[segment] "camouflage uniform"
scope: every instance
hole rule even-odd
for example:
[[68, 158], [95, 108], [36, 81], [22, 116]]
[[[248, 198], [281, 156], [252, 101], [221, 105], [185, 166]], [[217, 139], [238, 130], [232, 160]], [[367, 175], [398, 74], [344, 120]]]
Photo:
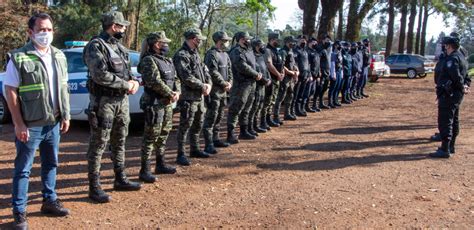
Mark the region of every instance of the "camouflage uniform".
[[[99, 36], [93, 38], [84, 49], [83, 59], [89, 70], [88, 81], [88, 87], [90, 94], [90, 102], [87, 111], [89, 119], [91, 134], [87, 153], [88, 163], [88, 174], [92, 190], [99, 186], [98, 183], [100, 171], [100, 166], [102, 155], [105, 150], [108, 141], [110, 141], [113, 165], [116, 176], [115, 185], [116, 189], [123, 183], [130, 184], [124, 173], [125, 165], [125, 144], [128, 133], [128, 126], [130, 121], [129, 104], [127, 93], [129, 89], [129, 85], [128, 80], [131, 80], [130, 68], [128, 51], [125, 47], [121, 45], [118, 39], [103, 31]], [[127, 24], [120, 12], [113, 12], [104, 15], [103, 23]], [[116, 22], [117, 18], [123, 21]], [[132, 189], [139, 189], [139, 186]]]
[[[138, 66], [138, 71], [141, 75], [144, 88], [144, 92], [141, 97], [140, 102], [140, 108], [144, 111], [145, 119], [145, 124], [141, 151], [142, 171], [149, 171], [149, 157], [154, 150], [156, 154], [156, 172], [160, 174], [160, 169], [165, 169], [164, 162], [164, 155], [167, 139], [172, 127], [172, 121], [173, 111], [171, 103], [172, 98], [175, 92], [180, 92], [180, 82], [176, 75], [176, 72], [172, 60], [164, 56], [153, 51], [147, 51], [142, 57]], [[157, 41], [169, 42], [170, 40], [166, 38], [165, 33], [162, 31], [148, 35], [149, 39], [158, 39]], [[175, 171], [170, 168], [169, 171]]]
[[[178, 149], [178, 161], [185, 158], [185, 146], [186, 138], [189, 131], [190, 146], [191, 156], [202, 154], [199, 149], [199, 135], [201, 131], [205, 113], [206, 111], [202, 94], [205, 83], [211, 84], [212, 83], [206, 66], [202, 62], [197, 49], [191, 49], [185, 41], [180, 49], [174, 55], [173, 60], [178, 76], [181, 81], [181, 85], [182, 93], [178, 102], [178, 105], [180, 109], [180, 121], [177, 135]], [[205, 39], [198, 29], [188, 29], [185, 33], [185, 38], [187, 39], [193, 36], [200, 36], [200, 39]], [[186, 163], [182, 165], [190, 165]]]
[[[227, 123], [228, 127], [228, 141], [235, 144], [235, 141], [230, 141], [230, 138], [237, 124], [237, 120], [239, 120], [241, 130], [241, 134], [247, 130], [250, 109], [254, 99], [256, 84], [256, 79], [259, 73], [255, 70], [256, 68], [255, 58], [249, 43], [246, 48], [238, 44], [230, 50], [230, 57], [232, 64], [232, 70], [234, 78], [233, 81], [233, 86], [231, 90], [230, 101]], [[251, 38], [247, 33], [239, 32], [240, 36], [244, 36], [250, 40]]]
[[[284, 103], [285, 107], [285, 116], [290, 115], [290, 108], [291, 104], [294, 94], [294, 90], [295, 82], [292, 76], [286, 75], [280, 84], [276, 101], [275, 105], [273, 109], [273, 115], [276, 119], [275, 120], [279, 121], [279, 116], [281, 104]], [[290, 70], [294, 70], [297, 68], [292, 49], [286, 45], [281, 50], [280, 56], [283, 58], [283, 62], [286, 68]], [[292, 41], [294, 41], [294, 38], [289, 38], [285, 38], [285, 43]]]
[[[271, 80], [272, 82], [270, 87], [266, 87], [264, 103], [264, 107], [262, 111], [262, 119], [266, 118], [268, 125], [275, 127], [279, 126], [279, 124], [275, 123], [271, 117], [272, 112], [275, 104], [278, 93], [278, 90], [280, 86], [280, 80], [278, 80], [278, 76], [274, 76], [269, 70], [269, 74], [271, 75]], [[282, 72], [284, 64], [281, 56], [276, 47], [274, 47], [269, 43], [266, 47], [265, 57], [267, 64], [271, 62], [271, 64], [275, 67], [278, 72]], [[279, 39], [280, 35], [277, 33], [269, 33], [269, 39]]]

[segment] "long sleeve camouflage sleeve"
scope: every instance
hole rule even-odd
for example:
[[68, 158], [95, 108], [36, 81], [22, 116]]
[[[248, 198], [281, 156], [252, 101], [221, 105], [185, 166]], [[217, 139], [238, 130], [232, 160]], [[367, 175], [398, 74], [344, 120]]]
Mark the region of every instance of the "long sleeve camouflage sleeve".
[[181, 84], [183, 84], [192, 89], [197, 89], [202, 90], [204, 86], [203, 84], [204, 84], [194, 73], [191, 66], [191, 61], [189, 56], [179, 55], [175, 55], [174, 59], [173, 60], [178, 76], [181, 80]]
[[142, 79], [149, 88], [156, 92], [161, 96], [171, 98], [173, 94], [173, 89], [170, 88], [161, 77], [160, 74], [158, 67], [155, 62], [151, 56], [147, 56], [142, 59], [139, 65], [139, 67], [138, 72], [142, 74]]
[[222, 76], [219, 71], [219, 67], [217, 58], [215, 50], [211, 50], [206, 54], [205, 59], [205, 63], [209, 70], [209, 73], [211, 77], [213, 84], [214, 84], [222, 88], [226, 86], [226, 82]]

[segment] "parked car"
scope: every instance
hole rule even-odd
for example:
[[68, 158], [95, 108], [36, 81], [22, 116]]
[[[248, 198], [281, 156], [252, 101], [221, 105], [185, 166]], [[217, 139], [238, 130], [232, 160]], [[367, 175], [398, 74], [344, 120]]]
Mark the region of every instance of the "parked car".
[[[83, 48], [62, 49], [67, 59], [69, 80], [68, 82], [70, 93], [70, 112], [72, 120], [87, 120], [87, 115], [85, 114], [85, 110], [88, 106], [89, 102], [89, 95], [86, 87], [87, 81], [87, 68], [83, 61], [82, 56]], [[3, 93], [4, 92], [3, 79], [5, 73], [0, 73], [0, 123], [7, 123], [11, 118]], [[143, 91], [143, 87], [140, 87], [137, 93], [129, 96], [130, 112], [132, 117], [140, 116], [143, 112], [139, 107], [139, 101]], [[137, 72], [136, 67], [139, 61], [139, 53], [131, 50], [130, 55], [132, 70], [132, 74], [141, 81], [140, 75]]]
[[422, 77], [426, 77], [427, 73], [432, 73], [434, 70], [434, 66], [435, 66], [434, 62], [428, 60], [424, 57], [420, 55], [412, 54], [393, 54], [386, 58], [385, 62], [390, 68], [391, 74], [406, 74], [408, 78], [412, 79], [418, 77], [416, 76]]
[[368, 77], [371, 82], [376, 82], [380, 77], [384, 76], [385, 72], [385, 63], [384, 59], [385, 59], [383, 55], [373, 54], [371, 60], [369, 68], [369, 72]]

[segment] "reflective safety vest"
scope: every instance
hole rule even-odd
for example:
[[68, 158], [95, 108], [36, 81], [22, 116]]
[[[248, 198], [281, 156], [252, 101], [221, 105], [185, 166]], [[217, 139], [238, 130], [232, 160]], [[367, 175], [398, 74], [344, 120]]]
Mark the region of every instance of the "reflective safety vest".
[[10, 52], [11, 58], [18, 72], [19, 78], [19, 83], [18, 91], [19, 99], [23, 120], [28, 127], [54, 125], [60, 119], [69, 120], [70, 116], [69, 93], [67, 79], [67, 61], [65, 55], [58, 49], [51, 46], [51, 50], [54, 72], [56, 75], [56, 83], [57, 89], [52, 89], [57, 92], [57, 99], [59, 103], [59, 114], [54, 114], [53, 103], [50, 99], [50, 94], [52, 91], [49, 86], [49, 80], [47, 71], [45, 65], [37, 54], [33, 44], [30, 42], [24, 46], [14, 51]]

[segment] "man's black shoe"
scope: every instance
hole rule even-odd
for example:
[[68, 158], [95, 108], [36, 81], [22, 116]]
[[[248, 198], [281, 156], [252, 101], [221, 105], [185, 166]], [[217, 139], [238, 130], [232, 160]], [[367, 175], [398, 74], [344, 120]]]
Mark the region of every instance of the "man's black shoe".
[[90, 199], [96, 202], [101, 203], [106, 203], [110, 202], [111, 199], [109, 195], [105, 193], [104, 189], [103, 191], [98, 181], [99, 180], [95, 180], [91, 182], [90, 181], [89, 189], [89, 193], [88, 195]]
[[429, 154], [430, 157], [435, 158], [449, 158], [450, 156], [449, 152], [447, 152], [443, 150], [440, 148], [438, 148], [438, 150], [436, 152], [432, 153]]
[[197, 158], [208, 158], [211, 156], [207, 153], [202, 151], [196, 150], [195, 151], [191, 151], [190, 153], [190, 157]]
[[26, 212], [21, 213], [19, 212], [15, 212], [17, 213], [13, 213], [14, 222], [13, 223], [13, 229], [18, 230], [27, 230], [28, 228], [28, 224], [27, 219]]
[[144, 182], [147, 183], [154, 183], [156, 181], [156, 177], [153, 175], [152, 175], [150, 171], [146, 171], [142, 169], [141, 171], [140, 169], [139, 176], [139, 180]]
[[363, 97], [368, 98], [370, 96], [362, 92], [360, 95]]
[[209, 154], [217, 154], [218, 152], [214, 147], [214, 145], [212, 144], [210, 144], [206, 146], [204, 150], [204, 152], [208, 153]]
[[292, 116], [288, 114], [284, 116], [284, 120], [297, 120], [297, 118]]
[[129, 178], [123, 178], [118, 180], [116, 179], [114, 183], [114, 190], [119, 191], [137, 191], [141, 189], [141, 184], [136, 182], [132, 182], [127, 179]]
[[430, 137], [431, 142], [432, 141], [436, 141], [437, 142], [442, 141], [442, 139], [440, 133], [435, 133], [434, 135]]
[[62, 205], [62, 203], [57, 199], [54, 201], [48, 201], [50, 200], [43, 201], [43, 203], [41, 207], [41, 213], [43, 214], [47, 214], [55, 216], [66, 216], [70, 214], [70, 211]]
[[176, 161], [177, 164], [183, 166], [190, 166], [191, 163], [184, 154], [182, 155], [178, 155]]
[[331, 107], [328, 107], [328, 106], [324, 104], [320, 104], [319, 108], [322, 109], [328, 109]]
[[255, 126], [257, 127], [254, 127], [254, 130], [258, 133], [266, 133], [267, 131], [267, 129], [263, 127], [259, 126]]
[[230, 144], [219, 139], [220, 140], [217, 140], [213, 141], [214, 147], [222, 148], [230, 146]]
[[157, 165], [155, 169], [155, 174], [175, 174], [177, 171], [175, 167], [164, 165]]

